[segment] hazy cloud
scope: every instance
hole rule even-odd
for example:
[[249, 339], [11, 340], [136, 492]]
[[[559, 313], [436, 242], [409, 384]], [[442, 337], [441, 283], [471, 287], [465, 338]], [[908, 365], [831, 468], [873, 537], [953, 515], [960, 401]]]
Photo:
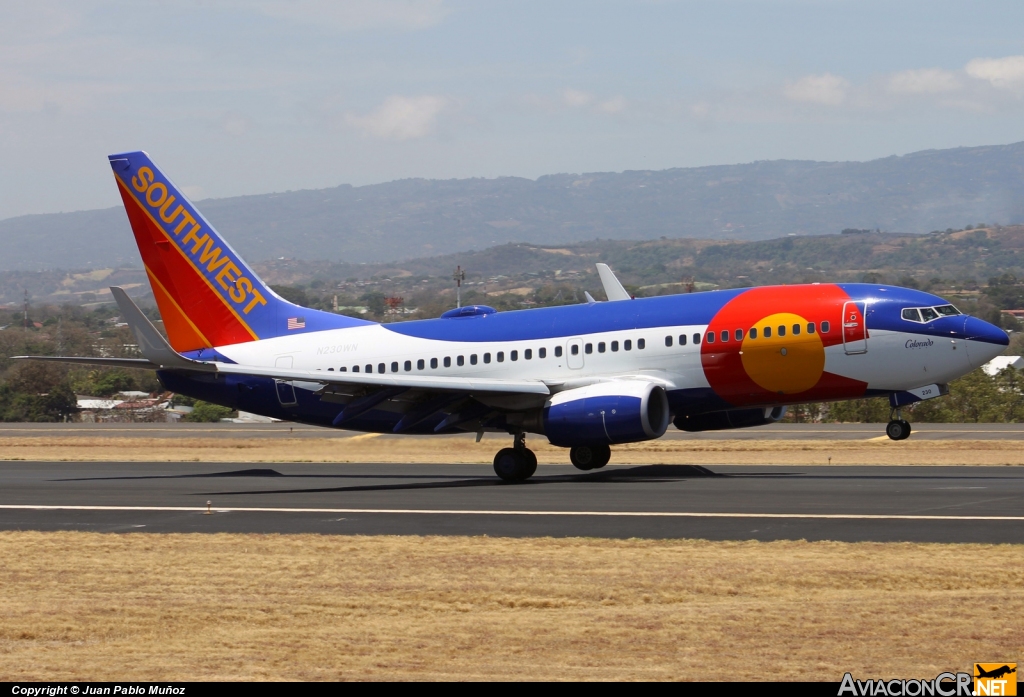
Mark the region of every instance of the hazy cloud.
[[230, 3], [237, 8], [251, 8], [267, 16], [306, 23], [327, 24], [337, 29], [352, 30], [386, 27], [405, 29], [420, 29], [436, 25], [449, 13], [441, 0], [260, 0], [253, 3]]
[[590, 105], [594, 100], [593, 94], [569, 88], [563, 91], [562, 101], [566, 105], [572, 107], [584, 107]]
[[934, 94], [954, 91], [960, 88], [960, 83], [955, 74], [949, 71], [938, 69], [917, 69], [902, 71], [891, 76], [888, 81], [887, 87], [890, 92], [901, 94]]
[[828, 73], [817, 75], [808, 75], [795, 82], [786, 85], [783, 92], [786, 97], [794, 101], [830, 105], [839, 105], [846, 99], [846, 95], [849, 84], [845, 78]]
[[625, 110], [627, 103], [624, 97], [620, 96], [617, 96], [600, 103], [597, 107], [599, 111], [610, 114], [619, 113]]
[[970, 61], [965, 68], [966, 73], [974, 78], [987, 81], [996, 87], [1006, 89], [1024, 86], [1024, 54], [995, 59], [989, 58], [980, 58]]
[[428, 95], [409, 97], [395, 95], [388, 98], [375, 110], [363, 116], [348, 114], [345, 119], [348, 124], [379, 138], [399, 141], [420, 138], [434, 131], [438, 115], [450, 105], [450, 101], [445, 97]]

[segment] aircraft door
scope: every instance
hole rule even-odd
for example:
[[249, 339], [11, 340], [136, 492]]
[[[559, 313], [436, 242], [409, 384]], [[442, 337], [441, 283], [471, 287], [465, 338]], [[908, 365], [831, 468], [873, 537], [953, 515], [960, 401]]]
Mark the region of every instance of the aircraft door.
[[[283, 406], [291, 406], [297, 404], [293, 383], [286, 380], [275, 380], [276, 391], [279, 402]], [[293, 356], [279, 356], [275, 362], [275, 367], [279, 368], [290, 369], [293, 367]]]
[[843, 304], [842, 326], [844, 347], [846, 354], [862, 354], [867, 352], [867, 342], [868, 334], [866, 324], [866, 301], [849, 301]]
[[566, 363], [569, 369], [580, 369], [584, 366], [583, 347], [583, 343], [581, 339], [570, 339], [566, 345]]

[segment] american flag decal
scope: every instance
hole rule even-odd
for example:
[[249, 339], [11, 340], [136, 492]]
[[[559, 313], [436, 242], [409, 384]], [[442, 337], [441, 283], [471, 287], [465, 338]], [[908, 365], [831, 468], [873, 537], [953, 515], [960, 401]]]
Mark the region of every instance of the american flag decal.
[[287, 319], [287, 330], [305, 329], [305, 321], [304, 317], [292, 317]]

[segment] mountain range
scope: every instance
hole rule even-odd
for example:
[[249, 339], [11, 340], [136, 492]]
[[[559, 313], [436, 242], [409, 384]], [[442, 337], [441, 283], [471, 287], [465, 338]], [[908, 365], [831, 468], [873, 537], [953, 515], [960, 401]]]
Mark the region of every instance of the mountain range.
[[[491, 247], [508, 243], [568, 244], [597, 239], [644, 240], [691, 238], [744, 241], [837, 233], [846, 228], [912, 233], [989, 223], [1012, 224], [1024, 222], [1024, 144], [1016, 144], [925, 151], [864, 162], [771, 161], [656, 171], [547, 175], [534, 180], [513, 177], [442, 180], [410, 179], [357, 187], [349, 186], [198, 201], [197, 206], [243, 257], [252, 262], [283, 258], [355, 263], [388, 262]], [[23, 216], [0, 221], [0, 270], [91, 269], [139, 265], [139, 257], [122, 207], [98, 210]]]

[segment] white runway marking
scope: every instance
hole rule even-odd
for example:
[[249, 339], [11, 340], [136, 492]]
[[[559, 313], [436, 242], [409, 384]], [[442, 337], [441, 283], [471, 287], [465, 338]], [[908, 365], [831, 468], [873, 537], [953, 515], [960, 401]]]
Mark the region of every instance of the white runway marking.
[[[277, 513], [358, 514], [439, 515], [534, 516], [621, 517], [793, 519], [862, 520], [960, 521], [1024, 521], [1024, 516], [957, 516], [878, 514], [836, 514], [683, 512], [585, 511], [474, 510], [388, 509], [241, 507], [236, 508], [213, 508], [214, 513], [246, 512]], [[56, 505], [22, 505], [0, 505], [0, 510], [64, 510], [87, 511], [161, 512], [207, 512], [207, 507], [107, 506]]]

